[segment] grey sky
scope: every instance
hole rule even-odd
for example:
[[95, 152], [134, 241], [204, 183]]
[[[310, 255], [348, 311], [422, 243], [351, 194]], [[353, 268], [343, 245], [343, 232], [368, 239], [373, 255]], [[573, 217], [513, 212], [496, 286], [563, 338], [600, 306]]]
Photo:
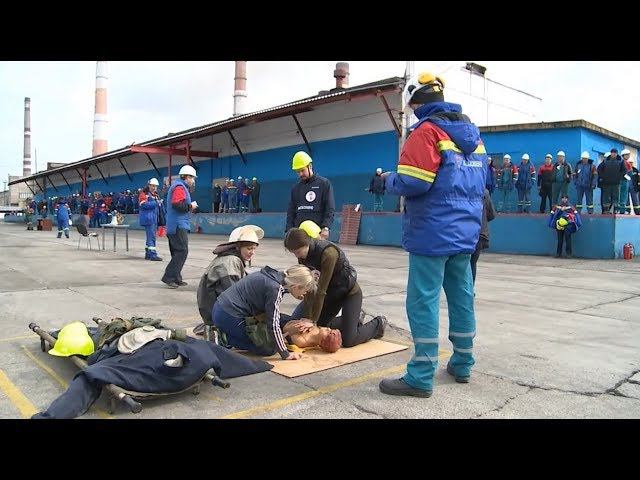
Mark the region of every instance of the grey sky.
[[[46, 162], [65, 162], [78, 160], [91, 155], [95, 80], [95, 62], [0, 62], [0, 181], [6, 180], [9, 173], [18, 175], [22, 174], [23, 122], [23, 103], [25, 95], [31, 97], [32, 163], [36, 148], [38, 166], [41, 171]], [[234, 63], [227, 62], [109, 62], [108, 101], [109, 117], [108, 138], [110, 150], [130, 144], [226, 118], [232, 115]], [[640, 139], [640, 113], [633, 107], [640, 104], [640, 93], [634, 82], [640, 75], [640, 62], [514, 62], [473, 60], [487, 67], [487, 77], [543, 98], [542, 121], [583, 119], [632, 138]], [[320, 62], [248, 62], [248, 108], [253, 111], [309, 96], [334, 86], [333, 72], [336, 60]], [[350, 62], [350, 86], [404, 74], [405, 61]], [[416, 70], [442, 70], [444, 62], [416, 62]]]

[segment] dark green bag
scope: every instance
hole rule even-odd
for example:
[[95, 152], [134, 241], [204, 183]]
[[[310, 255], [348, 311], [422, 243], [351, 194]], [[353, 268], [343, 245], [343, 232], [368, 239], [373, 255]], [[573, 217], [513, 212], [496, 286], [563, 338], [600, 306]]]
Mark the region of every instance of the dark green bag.
[[264, 348], [265, 349], [274, 347], [268, 333], [265, 314], [260, 314], [253, 317], [245, 317], [246, 327], [245, 326], [246, 332], [253, 344], [260, 348]]

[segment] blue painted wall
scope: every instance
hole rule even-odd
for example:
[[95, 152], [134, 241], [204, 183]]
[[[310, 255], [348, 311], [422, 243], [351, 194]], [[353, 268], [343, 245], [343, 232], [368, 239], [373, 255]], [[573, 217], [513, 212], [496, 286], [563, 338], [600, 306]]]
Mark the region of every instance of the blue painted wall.
[[623, 144], [619, 142], [620, 141], [592, 131], [584, 129], [580, 129], [581, 133], [581, 152], [586, 150], [591, 154], [591, 158], [597, 159], [599, 153], [603, 154], [610, 151], [613, 148], [617, 148], [619, 152], [624, 148]]
[[[362, 203], [365, 210], [373, 210], [373, 195], [365, 191], [378, 166], [388, 171], [396, 168], [398, 154], [398, 139], [395, 131], [377, 133], [311, 143], [315, 172], [330, 179], [333, 185], [337, 212], [345, 204]], [[304, 144], [273, 149], [245, 154], [246, 166], [239, 155], [197, 162], [198, 176], [193, 199], [197, 201], [203, 211], [211, 212], [213, 199], [211, 185], [214, 178], [229, 177], [237, 181], [238, 176], [245, 178], [257, 177], [261, 185], [260, 207], [266, 212], [284, 212], [287, 208], [291, 187], [298, 181], [298, 177], [290, 168], [292, 155], [297, 151], [306, 149]], [[143, 187], [151, 177], [158, 177], [157, 172], [149, 165], [150, 169], [132, 175], [132, 182], [124, 175], [109, 178], [107, 185], [98, 174], [89, 179], [87, 191], [114, 192]], [[47, 196], [68, 196], [69, 190], [65, 184], [57, 193], [51, 188], [47, 189]], [[391, 211], [395, 210], [397, 198], [385, 198], [385, 209]], [[81, 183], [71, 184], [73, 193], [81, 191]], [[172, 175], [176, 175], [182, 165], [173, 165]], [[167, 168], [162, 168], [162, 175], [167, 176]]]
[[[631, 241], [640, 256], [640, 216], [619, 216], [583, 215], [583, 226], [573, 237], [573, 248], [575, 257], [609, 259], [621, 257], [623, 245]], [[554, 255], [556, 246], [556, 232], [547, 226], [548, 215], [527, 215], [502, 214], [489, 224], [490, 230], [490, 247], [489, 252], [537, 255]], [[227, 235], [238, 226], [246, 224], [256, 224], [263, 228], [267, 238], [284, 238], [285, 213], [263, 213], [258, 215], [250, 214], [198, 214], [191, 217], [192, 232], [197, 232], [199, 226], [202, 233]], [[402, 229], [402, 215], [394, 213], [368, 213], [363, 214], [358, 239], [359, 244], [401, 247]], [[338, 242], [340, 233], [341, 215], [337, 213], [330, 240]], [[135, 229], [140, 229], [137, 215], [125, 215], [125, 222]], [[10, 216], [5, 218], [5, 223], [25, 222], [25, 216]]]
[[640, 255], [640, 217], [634, 216], [616, 216], [615, 221], [615, 227], [616, 233], [614, 247], [615, 258], [623, 258], [623, 248], [624, 244], [629, 242], [634, 245], [634, 251], [636, 256]]
[[[557, 242], [556, 232], [547, 226], [548, 216], [539, 214], [529, 215], [502, 214], [489, 223], [490, 231], [490, 245], [489, 252], [541, 255], [555, 255]], [[574, 256], [584, 258], [614, 258], [613, 248], [615, 235], [615, 223], [613, 217], [601, 216], [583, 216], [583, 226], [572, 238], [572, 243]]]

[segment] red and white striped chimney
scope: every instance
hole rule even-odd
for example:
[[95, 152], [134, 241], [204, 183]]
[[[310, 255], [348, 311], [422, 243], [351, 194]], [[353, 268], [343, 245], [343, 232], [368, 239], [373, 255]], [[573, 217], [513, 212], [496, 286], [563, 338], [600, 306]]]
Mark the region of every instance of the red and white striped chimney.
[[234, 91], [234, 105], [233, 116], [241, 115], [246, 113], [246, 100], [247, 96], [246, 85], [247, 80], [246, 69], [247, 61], [236, 61], [235, 64]]
[[30, 98], [25, 96], [24, 103], [24, 133], [23, 156], [23, 177], [31, 175], [31, 140], [30, 117]]
[[334, 77], [336, 80], [336, 88], [341, 89], [348, 88], [349, 84], [349, 64], [345, 62], [340, 62], [336, 64], [336, 68], [334, 71]]
[[95, 101], [94, 126], [93, 131], [93, 143], [92, 156], [99, 155], [108, 152], [107, 137], [107, 125], [108, 121], [107, 114], [107, 61], [98, 61], [96, 64], [96, 78]]

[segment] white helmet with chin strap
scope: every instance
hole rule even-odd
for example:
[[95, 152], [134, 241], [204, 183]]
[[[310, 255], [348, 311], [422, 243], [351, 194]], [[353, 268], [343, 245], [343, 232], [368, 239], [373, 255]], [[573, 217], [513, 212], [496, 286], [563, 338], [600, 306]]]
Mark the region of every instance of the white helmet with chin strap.
[[[414, 103], [428, 103], [423, 100], [430, 98], [429, 97], [431, 93], [434, 97], [442, 97], [442, 93], [444, 88], [445, 83], [442, 78], [429, 72], [424, 72], [417, 75], [408, 81], [405, 87], [404, 94], [405, 104], [408, 105], [413, 100], [421, 100]], [[431, 101], [438, 101], [438, 98], [435, 98]]]

